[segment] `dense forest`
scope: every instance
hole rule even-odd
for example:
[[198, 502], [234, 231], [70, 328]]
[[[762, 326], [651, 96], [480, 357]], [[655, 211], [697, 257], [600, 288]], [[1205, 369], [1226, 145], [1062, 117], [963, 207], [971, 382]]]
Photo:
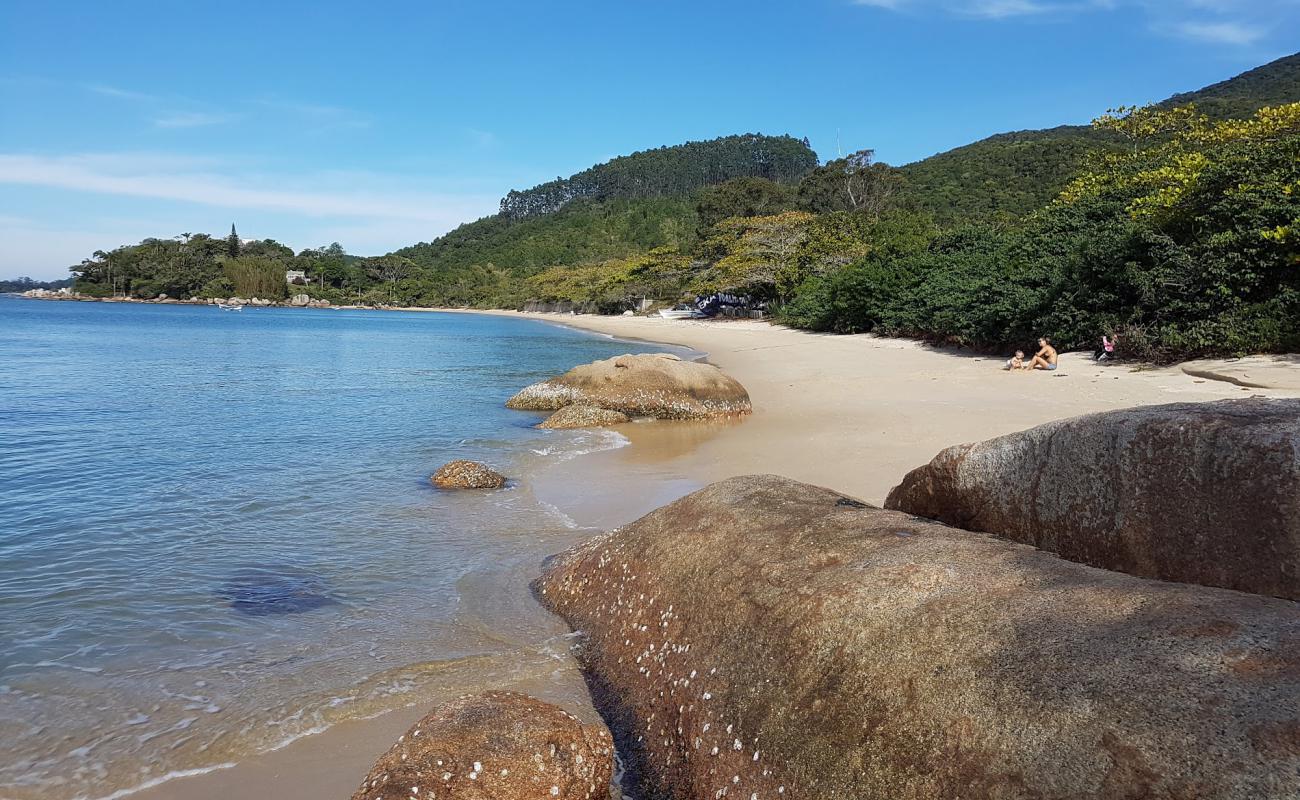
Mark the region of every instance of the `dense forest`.
[[[666, 303], [719, 291], [744, 295], [795, 326], [845, 333], [871, 331], [984, 348], [1008, 348], [1048, 334], [1066, 348], [1091, 346], [1104, 332], [1119, 334], [1129, 355], [1157, 361], [1200, 354], [1299, 349], [1300, 334], [1300, 54], [1161, 104], [1110, 111], [1090, 125], [1003, 134], [899, 168], [877, 163], [869, 149], [820, 164], [804, 140], [749, 134], [644, 151], [503, 198], [501, 213], [462, 226], [444, 236], [372, 259], [348, 255], [337, 245], [295, 253], [280, 244], [188, 234], [101, 253], [73, 268], [79, 292], [103, 294], [283, 297], [290, 290], [339, 303], [508, 307], [539, 300], [584, 310], [620, 312], [642, 297]], [[286, 286], [287, 269], [307, 273], [302, 287]]]
[[17, 293], [37, 289], [55, 290], [72, 286], [74, 282], [73, 277], [56, 281], [38, 281], [28, 277], [20, 277], [12, 280], [0, 280], [0, 293]]
[[817, 157], [806, 140], [798, 141], [789, 136], [771, 137], [758, 134], [745, 134], [639, 152], [598, 165], [565, 179], [561, 178], [521, 191], [510, 191], [500, 204], [500, 216], [513, 220], [554, 213], [575, 200], [597, 201], [617, 198], [682, 197], [704, 187], [740, 177], [759, 177], [778, 182], [794, 181], [817, 165]]

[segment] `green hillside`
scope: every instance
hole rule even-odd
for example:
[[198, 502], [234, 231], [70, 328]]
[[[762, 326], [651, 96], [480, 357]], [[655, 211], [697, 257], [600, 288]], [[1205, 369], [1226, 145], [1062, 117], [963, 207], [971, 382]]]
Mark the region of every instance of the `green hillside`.
[[759, 134], [742, 134], [636, 152], [592, 167], [567, 178], [560, 178], [526, 190], [509, 192], [501, 202], [500, 215], [512, 219], [522, 219], [552, 213], [575, 201], [687, 196], [703, 187], [742, 177], [758, 177], [777, 182], [792, 182], [817, 165], [817, 158], [806, 142], [787, 136], [770, 137]]
[[1300, 101], [1300, 52], [1274, 61], [1227, 80], [1196, 91], [1173, 96], [1160, 105], [1167, 107], [1195, 103], [1200, 111], [1217, 120], [1247, 117], [1261, 107]]
[[[1087, 126], [1062, 126], [1057, 128], [1000, 134], [901, 167], [917, 204], [932, 213], [941, 224], [1022, 216], [1052, 199], [1079, 170], [1084, 156], [1092, 150], [1113, 146], [1114, 138]], [[1206, 88], [1173, 96], [1159, 105], [1165, 107], [1195, 103], [1200, 111], [1215, 120], [1248, 117], [1261, 107], [1300, 101], [1300, 54], [1293, 54]]]

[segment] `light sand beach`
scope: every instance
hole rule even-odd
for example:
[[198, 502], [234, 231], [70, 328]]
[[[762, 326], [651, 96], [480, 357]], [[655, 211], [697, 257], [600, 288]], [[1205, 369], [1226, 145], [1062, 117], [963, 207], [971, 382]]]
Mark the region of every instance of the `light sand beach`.
[[[1007, 373], [1000, 359], [929, 347], [915, 342], [863, 336], [833, 336], [804, 333], [757, 321], [672, 321], [654, 318], [497, 313], [533, 318], [609, 335], [692, 347], [746, 386], [753, 400], [754, 415], [733, 424], [637, 422], [620, 427], [632, 446], [577, 458], [547, 477], [549, 482], [590, 487], [583, 507], [562, 509], [582, 525], [608, 527], [631, 521], [661, 502], [665, 484], [679, 495], [717, 479], [749, 473], [775, 473], [834, 489], [878, 505], [903, 475], [949, 445], [988, 438], [1060, 418], [1139, 405], [1238, 398], [1300, 396], [1300, 364], [1286, 359], [1250, 364], [1254, 383], [1282, 388], [1245, 387], [1215, 377], [1219, 364], [1202, 362], [1194, 376], [1177, 367], [1145, 368], [1127, 364], [1097, 365], [1088, 354], [1064, 354], [1055, 372]], [[349, 796], [371, 764], [404, 729], [428, 709], [414, 706], [371, 720], [346, 723], [230, 768], [169, 782], [132, 796], [147, 800], [274, 796], [286, 799]], [[545, 685], [505, 686], [555, 701], [591, 719], [573, 662], [557, 660], [556, 673]], [[651, 480], [660, 488], [653, 496], [638, 491]]]

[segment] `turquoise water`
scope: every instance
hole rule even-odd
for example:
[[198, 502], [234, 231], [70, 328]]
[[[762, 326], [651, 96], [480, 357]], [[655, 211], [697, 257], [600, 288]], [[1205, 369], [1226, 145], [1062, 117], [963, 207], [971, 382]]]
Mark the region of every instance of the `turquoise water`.
[[[531, 602], [524, 588], [540, 559], [582, 535], [562, 511], [530, 492], [530, 477], [560, 461], [625, 442], [616, 432], [538, 432], [534, 415], [503, 409], [504, 400], [525, 384], [595, 358], [664, 348], [609, 340], [531, 321], [470, 315], [254, 308], [237, 313], [206, 307], [32, 301], [0, 296], [0, 742], [0, 798], [104, 797], [172, 774], [231, 762], [350, 717], [366, 715], [452, 689], [531, 675], [544, 680], [565, 647], [560, 627]], [[441, 462], [460, 457], [487, 460], [516, 480], [500, 493], [445, 493], [431, 489], [426, 478]]]

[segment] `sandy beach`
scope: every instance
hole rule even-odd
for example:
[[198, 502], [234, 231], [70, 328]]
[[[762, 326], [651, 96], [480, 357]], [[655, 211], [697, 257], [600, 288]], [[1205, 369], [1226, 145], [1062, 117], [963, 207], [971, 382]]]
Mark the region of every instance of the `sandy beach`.
[[[730, 424], [640, 423], [621, 426], [632, 446], [575, 459], [547, 480], [591, 485], [590, 501], [582, 508], [562, 509], [582, 525], [607, 527], [629, 522], [663, 501], [662, 489], [651, 497], [637, 490], [650, 479], [680, 495], [720, 478], [753, 473], [775, 473], [834, 489], [878, 505], [905, 473], [949, 445], [988, 438], [1060, 418], [1139, 405], [1238, 398], [1300, 396], [1300, 364], [1286, 359], [1248, 361], [1259, 388], [1216, 379], [1215, 365], [1202, 362], [1195, 376], [1177, 367], [1148, 368], [1095, 364], [1088, 354], [1064, 354], [1056, 372], [1006, 373], [999, 359], [933, 348], [907, 340], [809, 334], [757, 321], [672, 321], [656, 318], [571, 316], [494, 312], [570, 326], [612, 336], [693, 347], [748, 388], [755, 408], [752, 417]], [[377, 756], [384, 752], [400, 732], [428, 709], [414, 706], [371, 720], [343, 724], [227, 769], [174, 780], [131, 796], [145, 800], [241, 797], [274, 793], [278, 798], [347, 797]], [[571, 661], [557, 660], [555, 676], [544, 685], [505, 686], [558, 702], [588, 719], [594, 712], [582, 702], [581, 682]]]

